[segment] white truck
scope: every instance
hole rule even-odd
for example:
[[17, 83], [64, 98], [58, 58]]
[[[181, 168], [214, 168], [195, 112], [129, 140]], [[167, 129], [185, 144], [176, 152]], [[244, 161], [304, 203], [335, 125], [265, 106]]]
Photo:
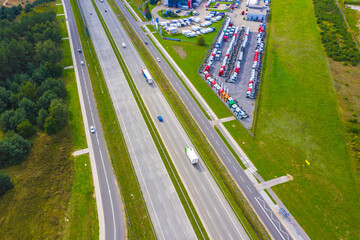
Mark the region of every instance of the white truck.
[[191, 147], [187, 147], [186, 149], [185, 147], [185, 151], [191, 163], [194, 164], [198, 163], [198, 157], [195, 152]]
[[153, 79], [149, 72], [146, 68], [143, 68], [141, 69], [144, 76], [148, 84], [151, 84], [153, 80]]

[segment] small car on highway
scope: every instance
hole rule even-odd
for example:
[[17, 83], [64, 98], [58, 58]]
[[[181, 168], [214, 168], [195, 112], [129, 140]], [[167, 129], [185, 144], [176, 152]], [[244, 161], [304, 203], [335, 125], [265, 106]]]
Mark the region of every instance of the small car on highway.
[[160, 62], [161, 61], [160, 58], [157, 58], [157, 62]]
[[159, 122], [163, 122], [163, 119], [160, 115], [156, 118], [158, 118]]
[[95, 129], [94, 126], [90, 126], [90, 131], [91, 133], [95, 133]]
[[84, 65], [84, 61], [82, 61], [80, 62], [83, 67]]

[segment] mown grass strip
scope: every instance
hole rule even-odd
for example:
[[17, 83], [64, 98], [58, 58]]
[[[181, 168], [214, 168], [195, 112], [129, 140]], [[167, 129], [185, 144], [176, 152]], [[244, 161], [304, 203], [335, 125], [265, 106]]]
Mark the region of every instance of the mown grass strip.
[[149, 113], [145, 107], [144, 108], [145, 104], [141, 97], [139, 93], [128, 69], [109, 30], [96, 5], [93, 0], [92, 0], [95, 8], [95, 10], [98, 14], [102, 25], [105, 31], [114, 51], [120, 65], [123, 70], [125, 76], [131, 90], [150, 133], [162, 159], [176, 190], [189, 219], [197, 236], [202, 239], [209, 239], [205, 230], [187, 193], [175, 168], [167, 151], [155, 126], [151, 119], [151, 117]]
[[67, 224], [64, 230], [63, 239], [67, 240], [78, 239], [98, 239], [99, 235], [99, 225], [97, 217], [97, 209], [94, 194], [94, 188], [92, 180], [92, 175], [89, 155], [86, 154], [75, 157], [74, 164], [74, 184], [72, 188], [70, 201], [69, 202], [69, 207], [66, 218]]
[[252, 238], [269, 239], [268, 234], [252, 211], [251, 207], [247, 201], [242, 195], [237, 187], [223, 166], [212, 148], [189, 113], [177, 94], [156, 63], [142, 41], [134, 31], [129, 23], [113, 0], [108, 1], [112, 6], [116, 14], [120, 14], [120, 21], [123, 25], [128, 35], [137, 49], [139, 54], [142, 58], [147, 67], [153, 76], [157, 76], [157, 82], [159, 87], [185, 130], [204, 161], [223, 193], [233, 209], [239, 220], [248, 231], [248, 233]]
[[237, 160], [238, 162], [244, 170], [246, 169], [245, 165], [244, 165], [239, 157], [231, 146], [221, 132], [217, 126], [214, 126], [215, 131], [216, 131], [222, 140], [225, 144], [232, 154]]
[[119, 184], [127, 218], [126, 225], [126, 229], [128, 238], [139, 239], [154, 239], [155, 236], [142, 194], [140, 188], [125, 142], [124, 138], [118, 123], [117, 118], [100, 65], [97, 58], [95, 50], [90, 38], [86, 34], [85, 28], [81, 18], [78, 6], [75, 0], [70, 0], [73, 10], [79, 33], [83, 49], [83, 53], [88, 64], [88, 68], [98, 109], [103, 131], [116, 177]]

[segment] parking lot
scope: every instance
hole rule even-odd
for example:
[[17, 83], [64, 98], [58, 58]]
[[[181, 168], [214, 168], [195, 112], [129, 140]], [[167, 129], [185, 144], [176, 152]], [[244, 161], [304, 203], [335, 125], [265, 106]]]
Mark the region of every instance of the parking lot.
[[[246, 1], [240, 1], [238, 8], [234, 8], [231, 12], [226, 12], [225, 19], [228, 15], [233, 22], [233, 26], [241, 29], [244, 24], [245, 29], [250, 28], [250, 31], [248, 35], [248, 42], [245, 50], [243, 54], [243, 60], [238, 74], [237, 79], [234, 83], [226, 82], [230, 76], [219, 76], [219, 71], [222, 66], [225, 55], [231, 41], [230, 37], [226, 42], [222, 42], [220, 49], [222, 53], [220, 59], [216, 61], [213, 61], [211, 68], [208, 72], [216, 81], [235, 101], [242, 110], [245, 111], [248, 117], [240, 119], [240, 122], [248, 129], [252, 128], [256, 99], [245, 97], [249, 86], [249, 80], [251, 76], [252, 67], [254, 62], [255, 49], [257, 45], [257, 40], [258, 30], [261, 22], [249, 21], [245, 20], [248, 7], [246, 7]], [[210, 8], [206, 8], [206, 2], [202, 2], [195, 10], [200, 14], [194, 17], [201, 19], [201, 23], [205, 21], [204, 17], [208, 15], [210, 11], [217, 11], [228, 6], [222, 2], [217, 9]], [[233, 73], [236, 63], [233, 57], [233, 62], [228, 61], [227, 66], [232, 68], [230, 75]], [[179, 32], [187, 28], [191, 29], [191, 26], [187, 26], [179, 28]], [[167, 10], [167, 7], [160, 5], [156, 11], [162, 8]], [[180, 16], [184, 15], [187, 11], [181, 10]], [[264, 5], [264, 2], [259, 2], [260, 7]], [[174, 12], [179, 9], [173, 8]], [[204, 74], [201, 74], [201, 75], [204, 80]], [[243, 11], [245, 15], [241, 15]], [[159, 21], [163, 21], [160, 17]], [[238, 55], [237, 51], [234, 55]], [[219, 29], [215, 30], [219, 32]], [[209, 52], [211, 55], [211, 50]]]

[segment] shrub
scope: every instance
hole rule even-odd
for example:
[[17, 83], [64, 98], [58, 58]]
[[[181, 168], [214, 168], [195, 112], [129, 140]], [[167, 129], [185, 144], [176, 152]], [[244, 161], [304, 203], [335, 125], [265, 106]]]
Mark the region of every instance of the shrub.
[[16, 134], [12, 133], [7, 134], [5, 138], [1, 141], [0, 142], [0, 168], [2, 168], [6, 166], [18, 164], [19, 163], [26, 159], [28, 152], [29, 154], [30, 148], [30, 143], [21, 136]]
[[0, 171], [0, 196], [4, 195], [7, 191], [13, 188], [14, 186], [9, 176], [2, 171]]

